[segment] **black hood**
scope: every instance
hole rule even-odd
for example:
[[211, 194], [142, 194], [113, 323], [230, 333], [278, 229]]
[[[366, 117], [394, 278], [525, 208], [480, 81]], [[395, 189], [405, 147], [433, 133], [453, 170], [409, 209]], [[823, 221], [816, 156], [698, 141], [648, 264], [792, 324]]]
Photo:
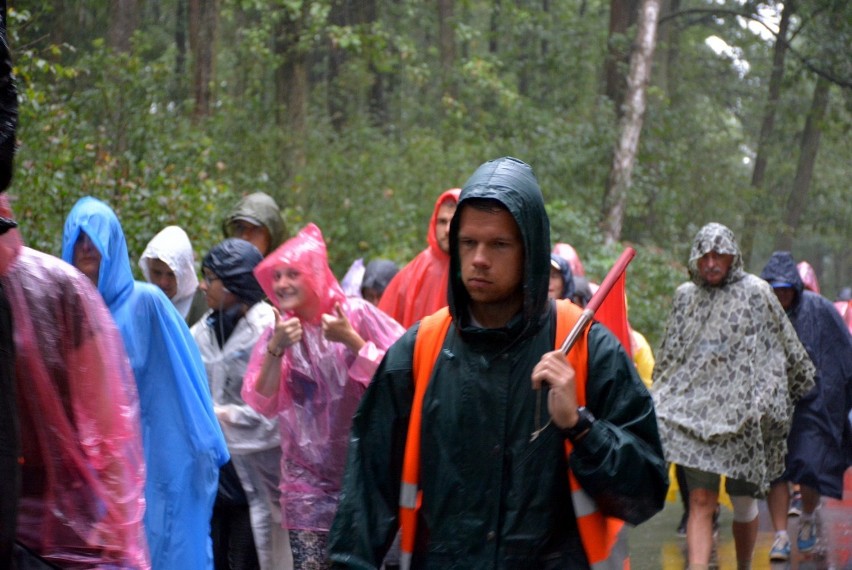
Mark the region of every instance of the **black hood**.
[[224, 286], [233, 293], [244, 303], [248, 305], [253, 305], [264, 298], [264, 294], [253, 273], [254, 268], [261, 262], [263, 258], [259, 250], [252, 244], [244, 240], [236, 238], [228, 238], [213, 247], [203, 260], [202, 267], [206, 267], [222, 280]]
[[796, 292], [796, 298], [793, 304], [794, 307], [802, 296], [804, 285], [793, 257], [790, 252], [782, 251], [776, 251], [772, 255], [766, 265], [761, 272], [760, 277], [770, 283], [771, 285], [785, 283], [792, 285]]
[[549, 222], [539, 184], [530, 166], [520, 160], [510, 157], [505, 157], [482, 164], [463, 187], [456, 211], [450, 226], [450, 284], [448, 292], [449, 309], [456, 323], [467, 322], [469, 297], [461, 279], [460, 262], [458, 251], [458, 237], [460, 213], [469, 199], [492, 199], [506, 207], [518, 224], [524, 245], [523, 310], [523, 334], [531, 333], [539, 328], [548, 306], [547, 298], [550, 268], [550, 231]]

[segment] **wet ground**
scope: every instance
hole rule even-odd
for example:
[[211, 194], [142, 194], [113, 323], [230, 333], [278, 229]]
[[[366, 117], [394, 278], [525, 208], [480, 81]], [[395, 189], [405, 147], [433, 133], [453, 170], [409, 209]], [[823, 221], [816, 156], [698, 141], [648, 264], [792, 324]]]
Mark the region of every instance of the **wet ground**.
[[[789, 562], [769, 562], [769, 553], [774, 537], [765, 503], [760, 502], [760, 529], [753, 564], [753, 570], [852, 570], [852, 468], [846, 473], [844, 501], [826, 499], [818, 511], [819, 542], [814, 552], [807, 554], [799, 553], [796, 548], [796, 536], [798, 529], [798, 517], [788, 517], [788, 532], [794, 548]], [[631, 570], [684, 570], [686, 566], [686, 539], [677, 535], [676, 530], [682, 514], [682, 507], [679, 503], [667, 503], [663, 511], [644, 524], [631, 530], [630, 536]], [[719, 570], [736, 570], [736, 560], [731, 532], [732, 512], [723, 507], [720, 518], [720, 526], [714, 555], [715, 567]]]

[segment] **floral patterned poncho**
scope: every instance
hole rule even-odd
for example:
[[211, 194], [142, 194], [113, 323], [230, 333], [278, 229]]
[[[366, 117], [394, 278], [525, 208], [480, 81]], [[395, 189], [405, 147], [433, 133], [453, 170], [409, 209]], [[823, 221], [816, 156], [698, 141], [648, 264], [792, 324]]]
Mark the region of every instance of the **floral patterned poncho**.
[[[814, 386], [814, 367], [768, 283], [743, 270], [740, 251], [732, 232], [722, 224], [710, 223], [697, 233], [689, 259], [690, 282], [678, 286], [654, 373], [653, 394], [667, 461], [757, 484], [764, 491], [784, 470], [786, 440], [795, 403]], [[698, 258], [711, 251], [735, 256], [728, 275], [719, 286], [711, 287], [702, 282], [697, 267]]]

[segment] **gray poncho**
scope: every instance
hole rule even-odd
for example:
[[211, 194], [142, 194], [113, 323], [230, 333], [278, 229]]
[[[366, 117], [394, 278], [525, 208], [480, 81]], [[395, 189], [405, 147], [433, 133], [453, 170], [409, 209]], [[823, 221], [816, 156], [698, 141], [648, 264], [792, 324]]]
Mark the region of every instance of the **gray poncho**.
[[[653, 393], [661, 436], [668, 461], [756, 484], [763, 490], [784, 471], [787, 438], [793, 406], [814, 384], [814, 367], [768, 283], [743, 270], [740, 251], [732, 232], [721, 224], [711, 223], [700, 230], [694, 241], [688, 265], [691, 281], [678, 286], [654, 373]], [[707, 286], [700, 277], [697, 266], [698, 258], [711, 251], [735, 256], [728, 275], [718, 287]]]

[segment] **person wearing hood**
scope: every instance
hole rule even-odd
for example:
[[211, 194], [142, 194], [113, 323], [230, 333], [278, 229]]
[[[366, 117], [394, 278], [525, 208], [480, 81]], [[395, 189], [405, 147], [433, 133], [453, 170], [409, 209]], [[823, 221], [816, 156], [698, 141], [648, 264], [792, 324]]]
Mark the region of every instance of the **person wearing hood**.
[[436, 201], [429, 225], [427, 236], [428, 247], [422, 251], [396, 274], [385, 290], [378, 307], [406, 328], [426, 316], [447, 305], [447, 287], [450, 258], [449, 253], [449, 227], [459, 198], [460, 188], [445, 190]]
[[765, 495], [771, 483], [782, 474], [793, 405], [814, 386], [814, 366], [766, 281], [744, 271], [740, 250], [732, 231], [720, 223], [709, 223], [698, 231], [694, 239], [688, 262], [690, 280], [677, 288], [661, 346], [657, 353], [652, 391], [667, 460], [684, 467], [689, 498], [687, 533], [688, 564], [690, 569], [707, 569], [713, 545], [713, 517], [718, 503], [720, 475], [726, 475], [726, 489], [734, 506], [733, 530], [738, 568], [750, 568], [758, 530], [757, 498]]
[[254, 347], [244, 379], [242, 395], [247, 404], [268, 417], [277, 418], [280, 426], [281, 457], [280, 486], [285, 525], [289, 529], [294, 568], [324, 568], [328, 565], [325, 545], [339, 497], [351, 420], [366, 387], [388, 348], [404, 332], [395, 321], [365, 300], [355, 297], [346, 297], [328, 265], [326, 246], [320, 229], [312, 223], [270, 254], [253, 270], [258, 282], [275, 307], [273, 324], [266, 329]]
[[530, 166], [509, 156], [482, 164], [464, 186], [450, 229], [449, 307], [420, 321], [392, 346], [374, 377], [354, 419], [342, 498], [330, 536], [330, 554], [335, 568], [377, 568], [401, 526], [401, 568], [556, 568], [627, 567], [624, 523], [640, 524], [662, 509], [668, 483], [652, 402], [619, 341], [602, 325], [593, 323], [566, 357], [553, 347], [564, 338], [565, 313], [575, 319], [581, 311], [569, 302], [548, 300], [550, 229], [541, 191]]
[[233, 237], [248, 241], [257, 247], [263, 256], [267, 255], [284, 241], [286, 232], [280, 209], [274, 199], [264, 192], [255, 192], [241, 198], [228, 213], [223, 222], [223, 233], [225, 238]]
[[550, 253], [550, 262], [551, 265], [549, 275], [548, 298], [553, 299], [568, 299], [573, 300], [575, 292], [574, 289], [574, 281], [571, 268], [567, 260], [554, 253]]
[[374, 305], [378, 306], [381, 299], [390, 282], [399, 271], [399, 267], [393, 261], [385, 259], [376, 259], [369, 262], [366, 267], [360, 287], [361, 297]]
[[134, 375], [139, 395], [145, 463], [147, 468], [145, 490], [145, 526], [153, 569], [212, 569], [210, 518], [217, 487], [219, 467], [228, 461], [229, 457], [224, 438], [213, 410], [209, 386], [199, 351], [184, 320], [159, 287], [133, 279], [124, 231], [113, 210], [105, 203], [93, 197], [83, 197], [74, 205], [64, 224], [62, 251], [63, 260], [74, 265], [95, 284], [114, 319], [122, 336]]
[[138, 264], [147, 282], [157, 285], [173, 303], [187, 324], [191, 326], [197, 322], [207, 309], [204, 292], [199, 289], [199, 282], [196, 274], [194, 253], [189, 238], [184, 230], [177, 226], [167, 226], [151, 239], [145, 248]]
[[789, 557], [790, 543], [787, 533], [787, 517], [789, 502], [788, 482], [799, 485], [802, 503], [797, 540], [798, 551], [803, 553], [814, 550], [817, 536], [814, 512], [823, 496], [841, 499], [843, 494], [843, 479], [845, 471], [852, 463], [852, 434], [846, 420], [852, 406], [852, 337], [831, 302], [808, 289], [790, 252], [774, 252], [760, 274], [771, 286], [816, 367], [816, 387], [796, 404], [787, 445], [786, 469], [780, 479], [773, 483], [768, 499], [768, 505], [776, 537], [787, 547], [781, 550]]
[[[244, 569], [258, 566], [263, 570], [292, 568], [288, 536], [282, 525], [278, 485], [281, 454], [278, 422], [261, 415], [245, 403], [240, 394], [249, 356], [260, 335], [274, 323], [273, 306], [261, 301], [265, 295], [252, 272], [263, 259], [258, 249], [249, 242], [229, 237], [212, 248], [202, 261], [203, 280], [201, 285], [209, 310], [191, 330], [201, 352], [212, 394], [215, 412], [224, 433], [232, 459], [232, 465], [220, 473], [220, 489], [223, 477], [238, 477], [230, 482], [232, 488], [242, 489], [247, 507], [235, 504], [234, 493], [219, 492], [213, 514], [214, 556], [218, 567]], [[242, 511], [248, 511], [248, 536], [240, 545], [240, 525]], [[227, 539], [229, 529], [233, 536]]]
[[[17, 521], [17, 541], [41, 559], [59, 567], [150, 569], [150, 564], [143, 523], [145, 475], [138, 394], [122, 340], [107, 308], [88, 278], [63, 261], [24, 246], [17, 228], [0, 236], [0, 283], [10, 299], [15, 326], [15, 371], [17, 379], [17, 403], [21, 424], [22, 448], [18, 456], [22, 472], [21, 500]], [[0, 215], [12, 218], [7, 196], [1, 195]]]

